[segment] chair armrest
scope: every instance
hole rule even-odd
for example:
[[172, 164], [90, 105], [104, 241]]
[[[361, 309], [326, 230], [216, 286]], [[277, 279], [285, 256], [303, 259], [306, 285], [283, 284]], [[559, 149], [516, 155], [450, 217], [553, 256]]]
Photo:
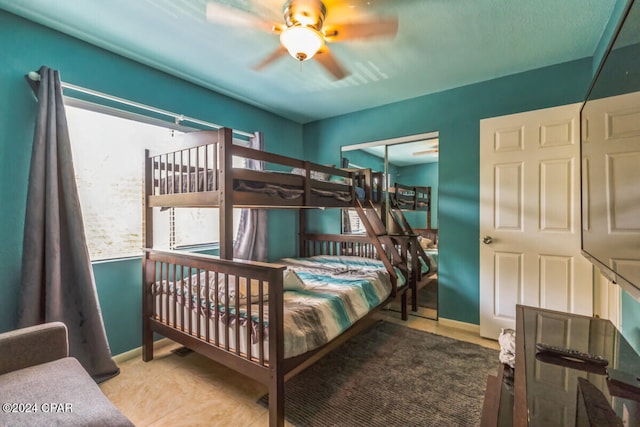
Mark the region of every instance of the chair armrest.
[[10, 372], [60, 359], [68, 356], [68, 339], [66, 326], [61, 322], [51, 322], [20, 329], [0, 334], [0, 375]]

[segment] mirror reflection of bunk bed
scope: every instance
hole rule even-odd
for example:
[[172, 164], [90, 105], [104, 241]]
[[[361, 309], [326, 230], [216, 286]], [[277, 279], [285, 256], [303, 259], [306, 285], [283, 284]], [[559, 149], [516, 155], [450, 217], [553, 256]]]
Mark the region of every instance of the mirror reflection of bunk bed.
[[[419, 291], [412, 292], [412, 314], [433, 319], [438, 317], [437, 275], [438, 245], [437, 215], [438, 163], [438, 132], [402, 136], [389, 139], [342, 146], [341, 151], [342, 166], [352, 168], [370, 168], [376, 172], [372, 172], [372, 178], [381, 184], [379, 188], [374, 186], [371, 190], [371, 196], [391, 235], [412, 235], [418, 240], [417, 244], [433, 265], [429, 272], [416, 280]], [[354, 212], [345, 210], [342, 217], [343, 233], [363, 232], [359, 226], [359, 218]], [[397, 304], [392, 304], [390, 309], [399, 311]]]
[[[437, 276], [438, 256], [438, 230], [431, 227], [431, 214], [432, 210], [431, 187], [421, 186], [411, 186], [395, 182], [387, 192], [383, 189], [384, 176], [383, 172], [367, 172], [367, 181], [374, 184], [365, 188], [367, 196], [385, 225], [387, 232], [400, 242], [399, 247], [406, 251], [408, 258], [416, 261], [416, 265], [409, 269], [410, 275], [409, 291], [411, 298], [411, 313], [437, 320], [438, 288]], [[343, 233], [349, 234], [356, 230], [363, 231], [363, 227], [353, 226], [354, 211], [344, 210], [343, 215]], [[411, 213], [424, 214], [426, 227], [422, 228], [413, 227], [407, 216]], [[402, 311], [402, 307], [397, 304], [392, 304], [390, 309]], [[351, 171], [357, 171], [362, 169], [344, 169]], [[359, 221], [359, 216], [355, 215], [356, 221]]]
[[[284, 424], [284, 382], [374, 322], [372, 314], [397, 299], [401, 301], [403, 319], [407, 317], [407, 289], [412, 285], [410, 269], [418, 268], [415, 245], [410, 245], [405, 237], [389, 235], [377, 211], [371, 191], [372, 183], [370, 171], [343, 170], [261, 151], [233, 144], [233, 131], [225, 128], [216, 131], [204, 131], [187, 134], [175, 152], [156, 154], [146, 152], [144, 211], [145, 248], [143, 263], [143, 361], [153, 360], [153, 334], [158, 333], [258, 381], [268, 387], [270, 427]], [[300, 231], [299, 258], [288, 258], [272, 263], [238, 260], [233, 257], [233, 207], [279, 209], [296, 209], [299, 214]], [[154, 210], [167, 207], [195, 208], [203, 207], [219, 209], [220, 257], [180, 251], [168, 251], [153, 249]], [[358, 236], [315, 234], [306, 231], [306, 208], [354, 208], [365, 226], [367, 234]], [[268, 165], [272, 171], [233, 167], [233, 156], [252, 160], [254, 164]], [[258, 132], [253, 138], [263, 138]]]
[[[438, 276], [438, 230], [431, 227], [431, 209], [432, 205], [431, 192], [431, 187], [404, 185], [396, 182], [389, 190], [388, 205], [387, 228], [391, 234], [402, 234], [410, 236], [411, 244], [415, 246], [413, 253], [420, 261], [428, 264], [429, 268], [425, 274], [418, 275], [411, 283], [411, 310], [415, 313], [431, 318], [437, 318], [438, 288], [437, 280]], [[426, 217], [425, 228], [413, 227], [407, 217], [408, 213], [423, 213]]]

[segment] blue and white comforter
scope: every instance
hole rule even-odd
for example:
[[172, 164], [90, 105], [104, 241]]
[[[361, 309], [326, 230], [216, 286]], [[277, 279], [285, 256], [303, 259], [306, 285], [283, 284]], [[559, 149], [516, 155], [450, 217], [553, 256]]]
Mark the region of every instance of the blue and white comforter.
[[285, 292], [284, 305], [285, 357], [301, 354], [324, 345], [339, 335], [374, 308], [387, 299], [391, 291], [391, 283], [389, 275], [382, 262], [361, 257], [316, 256], [309, 258], [287, 258], [279, 261], [295, 271], [305, 285], [304, 289], [292, 292]]
[[[284, 338], [285, 358], [296, 356], [318, 348], [336, 338], [358, 320], [387, 299], [391, 293], [392, 285], [389, 275], [382, 262], [360, 257], [318, 256], [309, 258], [287, 258], [278, 262], [295, 271], [305, 286], [283, 291], [284, 309]], [[214, 301], [225, 301], [220, 294], [217, 299], [211, 294], [208, 299], [210, 303], [210, 317], [227, 325], [232, 325], [237, 322], [244, 327], [250, 327], [253, 342], [256, 342], [260, 308], [258, 304], [250, 304], [250, 313], [247, 313], [246, 299], [241, 299], [240, 310], [237, 314], [233, 303], [227, 309], [222, 302], [216, 305]], [[181, 305], [191, 297], [194, 311], [197, 307], [201, 315], [207, 314], [205, 297], [202, 284], [199, 293], [195, 286], [197, 281], [193, 279], [189, 281], [185, 279], [177, 283], [164, 281], [156, 283], [156, 292], [170, 293]], [[268, 302], [262, 307], [266, 329], [265, 338], [268, 338]], [[191, 292], [186, 284], [191, 282]], [[397, 285], [402, 286], [404, 282]]]

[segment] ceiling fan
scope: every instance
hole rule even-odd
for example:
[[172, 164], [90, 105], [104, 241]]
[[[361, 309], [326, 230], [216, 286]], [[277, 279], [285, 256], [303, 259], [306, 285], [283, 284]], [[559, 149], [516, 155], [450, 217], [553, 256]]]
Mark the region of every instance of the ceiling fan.
[[412, 153], [413, 156], [419, 156], [431, 154], [435, 154], [439, 153], [439, 149], [437, 148], [434, 149], [422, 151]]
[[[398, 21], [396, 16], [352, 22], [339, 22], [340, 16], [330, 16], [332, 20], [325, 26], [325, 19], [328, 15], [326, 3], [332, 7], [354, 2], [331, 0], [288, 0], [282, 5], [284, 23], [274, 23], [246, 11], [212, 1], [207, 2], [207, 21], [217, 24], [250, 27], [280, 35], [280, 46], [256, 65], [253, 69], [260, 70], [288, 53], [300, 62], [314, 58], [336, 79], [341, 79], [349, 75], [330, 50], [326, 43], [378, 37], [392, 37], [397, 33]], [[264, 10], [264, 2], [260, 5], [256, 4], [259, 0], [251, 0], [254, 10]]]
[[413, 152], [412, 153], [413, 156], [419, 156], [433, 154], [438, 154], [439, 152], [439, 142], [436, 138], [434, 142], [432, 142], [432, 146], [430, 149]]

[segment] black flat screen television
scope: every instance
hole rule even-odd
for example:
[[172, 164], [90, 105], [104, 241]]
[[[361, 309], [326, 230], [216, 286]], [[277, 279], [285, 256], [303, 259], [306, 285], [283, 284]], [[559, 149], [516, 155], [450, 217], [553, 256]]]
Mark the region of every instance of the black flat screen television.
[[634, 0], [627, 5], [623, 18], [600, 66], [581, 111], [582, 253], [598, 266], [604, 276], [618, 284], [635, 298], [640, 300], [640, 0]]

